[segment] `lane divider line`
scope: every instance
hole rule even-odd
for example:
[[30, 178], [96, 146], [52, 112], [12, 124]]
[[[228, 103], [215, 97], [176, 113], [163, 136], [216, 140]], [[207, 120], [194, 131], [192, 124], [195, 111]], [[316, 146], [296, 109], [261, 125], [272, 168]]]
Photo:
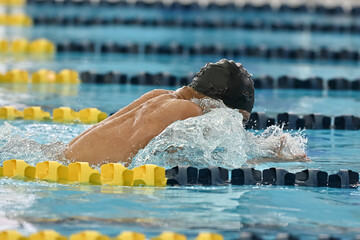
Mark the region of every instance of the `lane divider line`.
[[192, 46], [186, 46], [176, 42], [166, 45], [160, 45], [156, 43], [148, 43], [142, 44], [130, 42], [128, 43], [117, 43], [111, 42], [97, 43], [90, 41], [76, 42], [78, 41], [64, 41], [58, 42], [56, 48], [58, 53], [74, 52], [89, 53], [93, 53], [132, 54], [143, 54], [148, 55], [155, 54], [177, 56], [215, 55], [230, 58], [245, 56], [269, 59], [280, 59], [303, 60], [307, 60], [311, 61], [315, 60], [342, 61], [360, 61], [360, 51], [348, 49], [347, 48], [332, 50], [326, 47], [324, 47], [313, 49], [280, 47], [268, 47], [263, 45], [259, 46], [242, 45], [235, 47], [228, 47], [215, 44], [204, 45], [199, 43]]
[[268, 3], [260, 4], [254, 4], [250, 1], [247, 1], [242, 4], [235, 4], [230, 2], [221, 4], [211, 1], [206, 5], [201, 5], [197, 2], [191, 1], [192, 2], [171, 1], [169, 4], [164, 1], [148, 1], [138, 0], [129, 2], [125, 0], [110, 1], [106, 0], [97, 1], [85, 0], [70, 0], [66, 1], [50, 0], [28, 0], [28, 4], [45, 4], [58, 6], [75, 5], [81, 6], [84, 5], [96, 7], [102, 6], [121, 7], [130, 7], [153, 8], [178, 11], [206, 11], [210, 10], [235, 12], [237, 11], [242, 12], [246, 11], [251, 12], [274, 12], [285, 13], [310, 14], [337, 15], [347, 15], [360, 16], [360, 8], [358, 5], [350, 6], [344, 9], [341, 5], [329, 6], [321, 4], [291, 4], [281, 3], [274, 6]]
[[0, 25], [11, 26], [20, 26], [27, 27], [32, 26], [33, 22], [33, 20], [27, 15], [22, 13], [12, 14], [6, 14], [2, 13], [1, 15], [0, 13]]
[[27, 180], [39, 180], [69, 184], [73, 183], [99, 185], [122, 186], [152, 186], [156, 187], [175, 186], [192, 186], [196, 185], [207, 186], [240, 185], [268, 185], [310, 187], [351, 188], [357, 188], [359, 184], [359, 173], [351, 170], [340, 170], [336, 173], [332, 174], [316, 169], [306, 169], [300, 172], [293, 173], [281, 168], [269, 168], [261, 171], [248, 167], [243, 167], [231, 170], [215, 166], [198, 169], [190, 166], [178, 166], [165, 170], [165, 168], [150, 164], [140, 166], [129, 170], [119, 163], [102, 164], [99, 171], [90, 167], [88, 162], [75, 162], [71, 163], [67, 166], [55, 161], [48, 161], [37, 163], [35, 167], [30, 165], [23, 160], [17, 159], [4, 160], [0, 173], [0, 177], [6, 177]]
[[64, 69], [57, 73], [53, 71], [45, 69], [41, 69], [31, 74], [31, 77], [29, 77], [30, 74], [26, 70], [16, 69], [12, 69], [4, 74], [0, 74], [0, 83], [22, 83], [29, 84], [27, 83], [38, 84], [54, 83], [59, 84], [79, 84], [81, 81], [77, 72], [73, 70], [68, 69]]
[[261, 19], [245, 20], [237, 18], [233, 20], [209, 19], [198, 19], [191, 20], [179, 18], [168, 18], [164, 19], [160, 18], [153, 19], [133, 18], [127, 18], [115, 17], [111, 18], [93, 17], [81, 17], [79, 16], [73, 17], [36, 15], [33, 18], [34, 25], [38, 26], [83, 26], [114, 25], [153, 27], [172, 27], [191, 28], [222, 29], [226, 28], [231, 29], [262, 30], [281, 31], [304, 32], [313, 32], [334, 33], [345, 34], [343, 33], [354, 34], [360, 34], [360, 25], [353, 23], [346, 24], [313, 22], [287, 22], [279, 20], [280, 21], [266, 21]]
[[102, 112], [96, 108], [86, 108], [81, 110], [77, 112], [68, 107], [62, 107], [54, 109], [51, 117], [50, 113], [45, 111], [39, 106], [33, 106], [25, 108], [23, 111], [18, 110], [11, 106], [0, 107], [0, 119], [9, 120], [20, 120], [20, 119], [36, 121], [51, 121], [61, 123], [77, 123], [92, 124], [100, 122], [107, 118], [107, 113]]
[[[41, 69], [31, 74], [25, 70], [17, 69], [13, 69], [3, 74], [0, 74], [0, 83], [16, 83], [39, 84], [53, 83], [62, 84], [77, 84], [81, 82], [83, 83], [104, 84], [126, 84], [143, 85], [166, 86], [184, 86], [189, 84], [195, 75], [193, 73], [189, 73], [183, 76], [176, 76], [165, 72], [155, 73], [142, 72], [134, 75], [126, 74], [116, 71], [112, 71], [105, 73], [98, 73], [94, 71], [85, 71], [78, 73], [75, 70], [65, 69], [57, 73], [51, 70], [45, 69]], [[294, 76], [286, 75], [275, 77], [268, 75], [253, 76], [254, 85], [256, 89], [303, 89], [326, 90], [347, 90], [360, 91], [360, 78], [352, 79], [348, 79], [341, 77], [326, 79], [314, 76], [303, 79], [298, 78]]]
[[40, 38], [32, 41], [30, 41], [24, 38], [18, 38], [11, 41], [11, 40], [4, 39], [0, 39], [0, 55], [13, 55], [18, 56], [27, 55], [31, 55], [35, 56], [40, 55], [51, 55], [55, 54], [56, 49], [56, 45], [52, 42], [49, 40], [44, 38]]

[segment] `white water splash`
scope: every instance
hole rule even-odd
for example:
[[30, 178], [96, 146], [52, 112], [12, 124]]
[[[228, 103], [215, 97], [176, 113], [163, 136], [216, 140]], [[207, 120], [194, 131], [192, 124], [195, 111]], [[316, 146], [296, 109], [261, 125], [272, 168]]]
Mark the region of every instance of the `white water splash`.
[[234, 168], [243, 166], [248, 160], [255, 159], [275, 159], [299, 160], [305, 155], [305, 151], [307, 140], [301, 132], [288, 132], [277, 126], [272, 126], [266, 129], [262, 134], [258, 134], [251, 132], [245, 130], [242, 124], [243, 118], [242, 114], [237, 111], [226, 107], [222, 102], [206, 98], [201, 100], [192, 100], [203, 108], [205, 114], [184, 120], [175, 122], [167, 127], [163, 132], [150, 141], [144, 149], [140, 150], [133, 160], [131, 167], [137, 167], [144, 164], [156, 164], [165, 167], [171, 167], [177, 165], [189, 165], [197, 167], [201, 167], [213, 165], [229, 168]]
[[39, 162], [44, 161], [54, 160], [55, 161], [62, 158], [62, 154], [64, 150], [66, 145], [62, 142], [53, 140], [46, 144], [42, 144], [32, 139], [36, 137], [36, 136], [25, 131], [23, 131], [7, 122], [3, 122], [5, 123], [0, 127], [0, 164], [5, 160], [16, 158], [26, 160], [30, 165], [34, 165]]

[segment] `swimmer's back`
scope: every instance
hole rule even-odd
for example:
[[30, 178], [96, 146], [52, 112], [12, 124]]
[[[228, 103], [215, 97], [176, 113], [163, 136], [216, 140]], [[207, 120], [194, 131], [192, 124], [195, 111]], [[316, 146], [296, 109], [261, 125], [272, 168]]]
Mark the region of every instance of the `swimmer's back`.
[[69, 146], [65, 153], [67, 159], [78, 161], [86, 161], [95, 164], [106, 161], [111, 162], [121, 162], [126, 164], [130, 163], [132, 157], [135, 156], [139, 149], [144, 148], [150, 140], [159, 134], [169, 125], [175, 121], [197, 116], [202, 114], [202, 109], [194, 103], [188, 100], [182, 99], [182, 96], [173, 91], [159, 90], [147, 93], [127, 107], [121, 110], [108, 119], [97, 125], [76, 139], [70, 142]]
[[130, 111], [141, 104], [155, 97], [166, 94], [174, 94], [174, 91], [167, 90], [161, 89], [155, 89], [142, 95], [140, 98], [134, 101], [127, 106], [121, 109], [98, 124], [96, 124], [91, 127], [73, 139], [69, 144], [70, 145], [89, 132], [103, 125], [107, 122], [112, 120], [112, 119], [122, 115], [127, 112]]

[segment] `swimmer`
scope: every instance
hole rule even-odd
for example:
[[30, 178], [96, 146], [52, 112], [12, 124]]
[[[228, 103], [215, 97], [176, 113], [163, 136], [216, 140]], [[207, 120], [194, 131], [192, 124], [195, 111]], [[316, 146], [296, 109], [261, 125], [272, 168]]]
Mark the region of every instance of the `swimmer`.
[[[198, 116], [203, 114], [202, 108], [190, 100], [195, 98], [199, 99], [207, 97], [222, 100], [227, 107], [237, 109], [243, 116], [244, 122], [248, 121], [254, 104], [254, 84], [250, 74], [244, 69], [242, 65], [234, 62], [224, 59], [216, 63], [208, 63], [198, 72], [190, 84], [175, 91], [163, 90], [156, 89], [145, 94], [141, 97], [103, 121], [97, 124], [78, 136], [69, 143], [65, 152], [65, 158], [71, 161], [89, 162], [91, 164], [97, 164], [105, 162], [118, 162], [128, 166], [131, 162], [132, 158], [156, 136], [160, 134], [166, 127], [176, 121]], [[282, 158], [279, 154], [278, 158]]]

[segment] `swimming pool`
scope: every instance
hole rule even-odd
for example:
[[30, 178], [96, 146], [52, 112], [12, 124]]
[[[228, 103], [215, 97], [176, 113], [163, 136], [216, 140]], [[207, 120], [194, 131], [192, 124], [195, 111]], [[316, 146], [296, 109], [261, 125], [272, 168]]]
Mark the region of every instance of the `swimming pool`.
[[[286, 186], [208, 186], [168, 187], [164, 188], [100, 186], [73, 184], [67, 185], [37, 181], [33, 182], [1, 178], [0, 230], [15, 229], [26, 235], [45, 229], [53, 229], [66, 236], [84, 230], [92, 229], [113, 237], [123, 230], [131, 230], [145, 233], [148, 238], [167, 230], [183, 233], [189, 238], [194, 238], [199, 232], [208, 231], [221, 233], [227, 239], [237, 239], [242, 231], [253, 232], [266, 239], [274, 239], [278, 232], [287, 232], [305, 239], [314, 239], [320, 234], [330, 234], [336, 237], [350, 239], [360, 233], [359, 206], [360, 193], [358, 189], [317, 188]], [[76, 110], [95, 106], [104, 112], [111, 113], [128, 104], [155, 86], [123, 84], [98, 85], [94, 84], [64, 85], [0, 84], [0, 106], [9, 105], [22, 109], [28, 106], [39, 105], [48, 111], [61, 106], [68, 106]], [[218, 60], [218, 56], [199, 56], [95, 54], [69, 54], [56, 54], [55, 59], [46, 61], [5, 59], [1, 67], [3, 72], [15, 68], [27, 69], [31, 72], [45, 67], [56, 71], [65, 68], [71, 68], [80, 72], [91, 70], [101, 73], [115, 70], [125, 74], [133, 75], [142, 72], [168, 72], [177, 76], [184, 76], [199, 69], [205, 62]], [[224, 36], [224, 31], [187, 29], [190, 38], [180, 38], [183, 29], [127, 27], [87, 27], [55, 28], [34, 26], [34, 28], [9, 30], [11, 34], [33, 38], [46, 37], [57, 41], [65, 35], [69, 39], [81, 39], [82, 33], [89, 39], [104, 42], [109, 40], [141, 43], [150, 42], [167, 43], [174, 39], [185, 44], [193, 44], [193, 37], [198, 42], [208, 41], [213, 43], [238, 44]], [[292, 112], [300, 115], [314, 113], [335, 116], [346, 114], [359, 115], [359, 91], [260, 89], [256, 93], [255, 111], [274, 115], [284, 112]], [[255, 165], [256, 169], [262, 170], [271, 167], [280, 167], [294, 173], [310, 167], [333, 173], [341, 169], [360, 171], [359, 155], [360, 143], [360, 131], [328, 130], [305, 130], [304, 134], [308, 138], [307, 153], [313, 162], [266, 163]], [[24, 159], [32, 165], [49, 159], [40, 149], [40, 144], [61, 141], [66, 143], [90, 126], [81, 124], [65, 124], [19, 120], [11, 122], [0, 120], [0, 162], [13, 158]], [[237, 58], [255, 77], [266, 74], [276, 77], [288, 75], [304, 78], [316, 75], [326, 79], [334, 77], [345, 77], [352, 80], [359, 76], [358, 62], [310, 61], [295, 61], [278, 59], [248, 58]], [[227, 30], [227, 36], [235, 34], [239, 40], [249, 44], [256, 38], [261, 43], [281, 45], [284, 38], [288, 44], [299, 44], [316, 48], [320, 46], [357, 48], [357, 37], [348, 35], [343, 43], [340, 35], [315, 35], [303, 32], [289, 33], [268, 32], [269, 39], [261, 39], [261, 31], [239, 31]], [[146, 17], [155, 17], [160, 13], [150, 9], [124, 9], [118, 14], [142, 14]], [[74, 14], [85, 6], [66, 6], [63, 14]], [[113, 9], [102, 9], [97, 14], [118, 13]], [[34, 5], [28, 5], [27, 12], [32, 15], [36, 14]], [[306, 13], [307, 21], [313, 21], [316, 15]], [[118, 38], [116, 34], [128, 34], [129, 38]], [[323, 21], [334, 21], [326, 16], [320, 15]], [[299, 15], [286, 13], [289, 20]], [[173, 90], [178, 86], [157, 86]], [[188, 16], [185, 12], [176, 12], [183, 17]], [[273, 12], [261, 15], [264, 19]], [[42, 6], [50, 13], [50, 7]], [[234, 13], [226, 18], [238, 16]], [[244, 32], [249, 40], [243, 39]], [[249, 13], [245, 18], [253, 18]], [[220, 16], [221, 12], [213, 11]]]

